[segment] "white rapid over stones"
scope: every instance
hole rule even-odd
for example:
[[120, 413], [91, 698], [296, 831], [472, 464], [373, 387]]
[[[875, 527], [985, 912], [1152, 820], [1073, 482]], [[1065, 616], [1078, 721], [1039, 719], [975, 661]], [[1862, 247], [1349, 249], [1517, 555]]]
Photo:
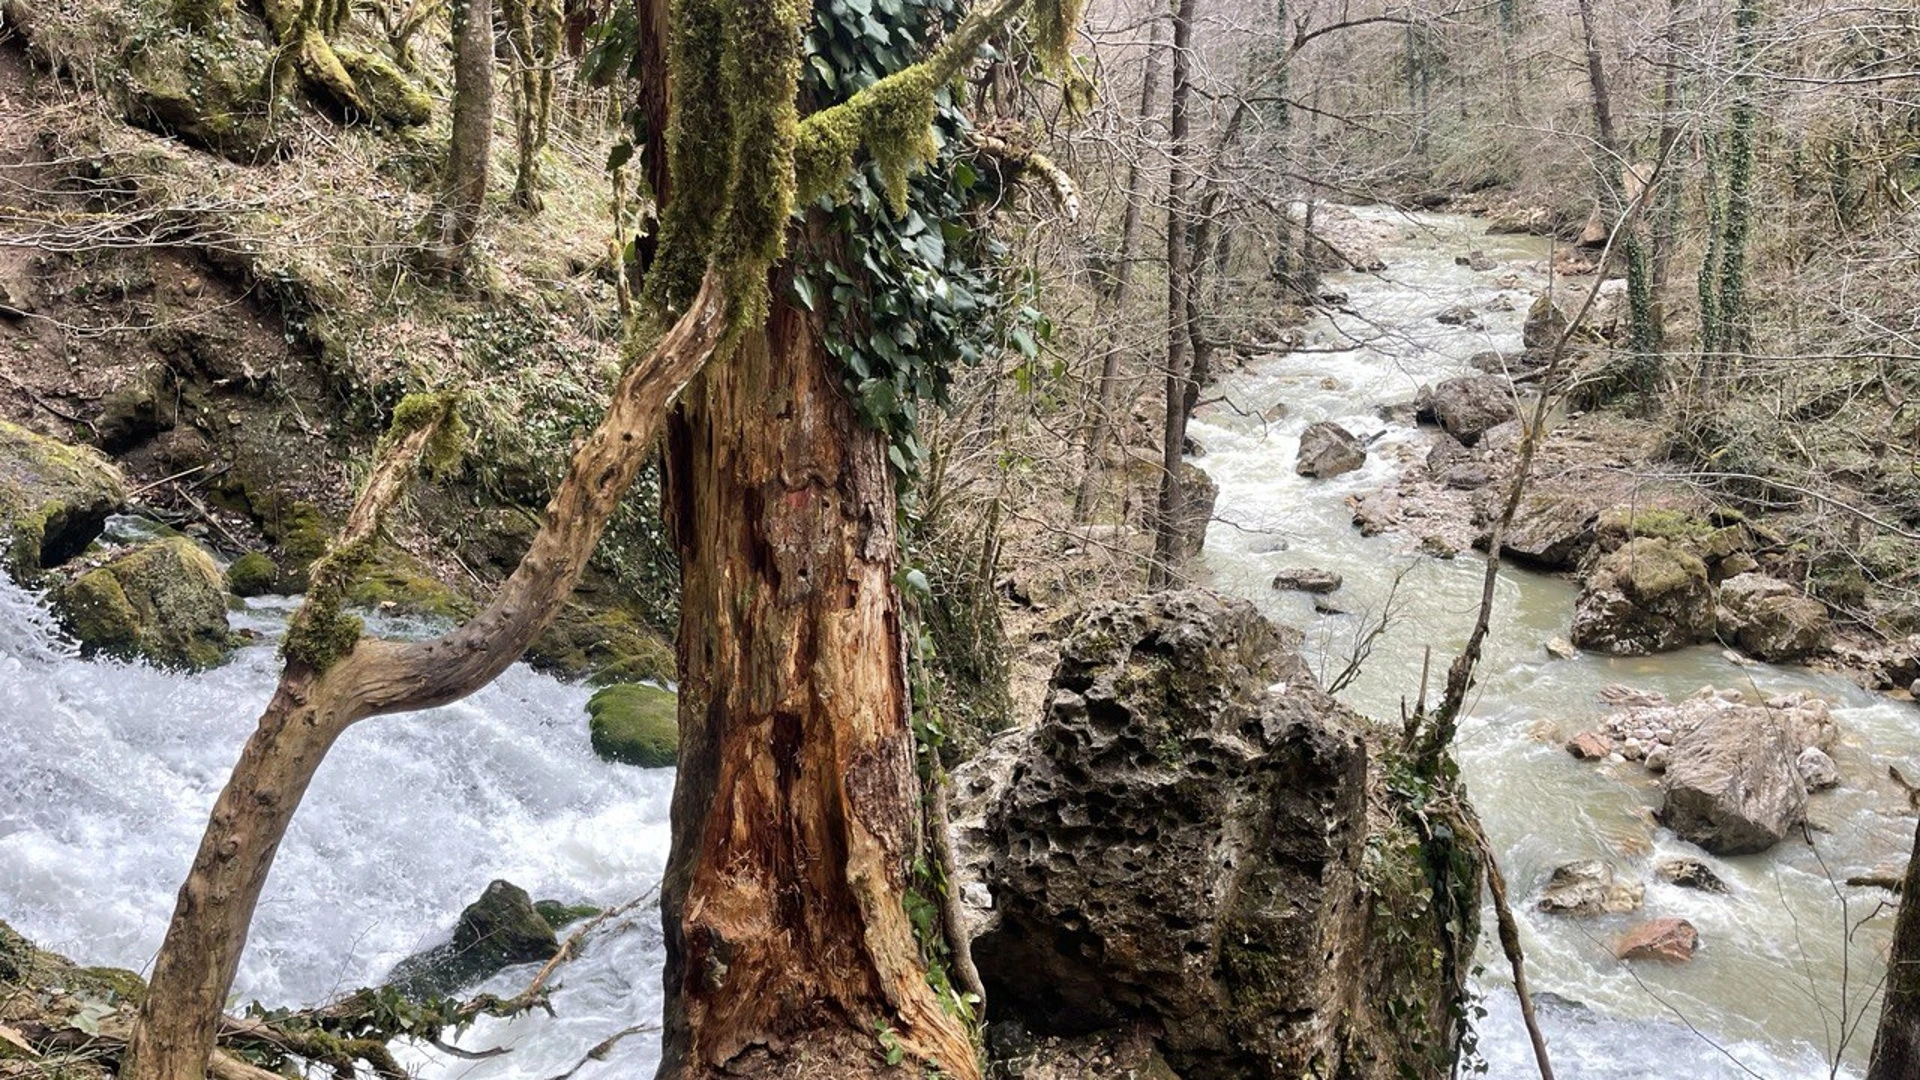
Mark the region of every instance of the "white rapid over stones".
[[[1820, 861], [1838, 878], [1903, 859], [1913, 827], [1883, 777], [1888, 763], [1920, 776], [1920, 710], [1802, 670], [1735, 666], [1708, 648], [1648, 659], [1547, 661], [1541, 644], [1567, 630], [1574, 592], [1566, 582], [1509, 571], [1499, 587], [1494, 635], [1458, 750], [1513, 888], [1536, 987], [1562, 1080], [1825, 1078], [1839, 1027], [1870, 1010], [1847, 1046], [1842, 1076], [1857, 1075], [1869, 1044], [1889, 920], [1883, 916], [1845, 938], [1881, 897], [1871, 890], [1831, 887]], [[379, 979], [401, 957], [440, 938], [491, 878], [507, 877], [539, 896], [614, 906], [654, 886], [665, 862], [671, 772], [604, 764], [590, 754], [582, 708], [587, 692], [517, 667], [465, 702], [429, 713], [371, 719], [349, 731], [330, 756], [282, 848], [239, 973], [238, 1000], [300, 1006]], [[1546, 254], [1541, 241], [1484, 237], [1469, 219], [1364, 210], [1402, 235], [1385, 249], [1386, 272], [1331, 277], [1359, 315], [1333, 322], [1315, 322], [1307, 348], [1224, 379], [1220, 389], [1248, 413], [1285, 400], [1292, 414], [1271, 427], [1212, 406], [1193, 425], [1231, 525], [1215, 523], [1204, 559], [1216, 586], [1247, 596], [1337, 656], [1358, 618], [1315, 615], [1309, 598], [1268, 587], [1278, 566], [1321, 566], [1344, 574], [1346, 586], [1331, 599], [1351, 612], [1379, 608], [1394, 571], [1411, 566], [1399, 592], [1405, 608], [1347, 696], [1361, 711], [1391, 720], [1416, 689], [1424, 646], [1433, 646], [1436, 679], [1469, 630], [1483, 565], [1470, 554], [1448, 563], [1419, 557], [1406, 537], [1361, 538], [1348, 524], [1345, 496], [1380, 485], [1412, 431], [1377, 419], [1376, 405], [1409, 400], [1419, 384], [1466, 371], [1466, 358], [1485, 348], [1515, 348], [1528, 294], [1508, 291], [1512, 312], [1492, 311], [1499, 276]], [[90, 965], [147, 966], [213, 799], [278, 674], [271, 646], [251, 646], [222, 668], [191, 678], [73, 656], [28, 593], [0, 579], [0, 915], [34, 939]], [[1721, 898], [1650, 881], [1651, 862], [1669, 854], [1701, 855], [1649, 822], [1658, 791], [1640, 772], [1575, 762], [1558, 743], [1600, 710], [1594, 694], [1611, 681], [1684, 694], [1706, 683], [1767, 689], [1814, 686], [1840, 705], [1842, 789], [1813, 797], [1819, 854], [1791, 841], [1768, 855], [1707, 860], [1736, 891]], [[560, 973], [555, 1017], [483, 1022], [459, 1041], [468, 1048], [512, 1046], [511, 1054], [473, 1063], [422, 1050], [409, 1061], [431, 1080], [545, 1080], [567, 1071], [607, 1036], [659, 1019], [661, 950], [656, 912], [644, 906]], [[1566, 920], [1532, 913], [1531, 893], [1555, 864], [1583, 857], [1608, 858], [1625, 879], [1649, 881], [1644, 915], [1681, 915], [1699, 926], [1704, 948], [1688, 966], [1616, 963], [1608, 945], [1633, 917]], [[1535, 1075], [1515, 1003], [1488, 930], [1479, 1045], [1496, 1080], [1524, 1080]], [[1379, 438], [1363, 470], [1321, 482], [1293, 474], [1298, 431], [1321, 418]], [[659, 1037], [644, 1031], [579, 1069], [578, 1080], [651, 1076]], [[235, 621], [271, 636], [282, 625], [284, 601], [259, 600]], [[1486, 332], [1438, 325], [1431, 316], [1463, 301], [1481, 314]], [[1479, 274], [1452, 261], [1474, 247], [1504, 262]], [[519, 990], [531, 970], [503, 972], [489, 988]]]
[[[349, 730], [329, 755], [283, 844], [256, 916], [235, 989], [238, 1001], [290, 1006], [318, 1003], [381, 978], [403, 956], [444, 939], [457, 915], [494, 878], [508, 878], [538, 897], [613, 906], [638, 896], [656, 884], [666, 860], [672, 772], [603, 763], [590, 752], [584, 706], [588, 693], [516, 665], [493, 684], [459, 704], [428, 712], [370, 719]], [[273, 646], [257, 644], [204, 676], [183, 676], [122, 663], [81, 661], [64, 645], [32, 596], [0, 577], [0, 918], [38, 943], [87, 964], [147, 968], [215, 796], [279, 677]], [[594, 938], [594, 948], [560, 973], [553, 1019], [537, 1013], [515, 1021], [484, 1020], [458, 1042], [470, 1048], [513, 1045], [512, 1053], [481, 1062], [455, 1060], [428, 1049], [411, 1057], [427, 1077], [544, 1079], [571, 1069], [596, 1044], [623, 1029], [659, 1020], [661, 950], [657, 908], [644, 905]], [[651, 1076], [658, 1054], [658, 1035], [635, 1035], [575, 1075], [580, 1078]], [[275, 635], [287, 614], [285, 602], [265, 598], [234, 618], [235, 624]], [[504, 972], [488, 988], [517, 993], [533, 974], [525, 968]]]
[[[1504, 569], [1488, 649], [1457, 745], [1465, 776], [1507, 873], [1535, 993], [1557, 995], [1541, 1008], [1561, 1080], [1746, 1077], [1744, 1068], [1770, 1080], [1825, 1077], [1842, 1028], [1867, 1015], [1844, 1047], [1842, 1077], [1862, 1072], [1875, 1021], [1892, 909], [1846, 936], [1886, 895], [1843, 885], [1847, 875], [1904, 862], [1914, 830], [1903, 798], [1884, 777], [1890, 763], [1912, 776], [1920, 759], [1920, 707], [1867, 693], [1843, 678], [1790, 668], [1736, 665], [1708, 646], [1652, 658], [1549, 660], [1543, 645], [1569, 631], [1575, 588], [1567, 581]], [[1204, 410], [1190, 430], [1221, 493], [1203, 557], [1214, 586], [1252, 599], [1274, 618], [1303, 628], [1317, 662], [1339, 668], [1359, 626], [1382, 608], [1395, 573], [1407, 570], [1396, 599], [1400, 612], [1345, 698], [1360, 712], [1394, 723], [1417, 694], [1425, 648], [1431, 645], [1434, 692], [1474, 622], [1485, 563], [1471, 552], [1449, 562], [1419, 556], [1414, 536], [1361, 537], [1349, 522], [1346, 497], [1377, 488], [1397, 471], [1396, 452], [1419, 438], [1411, 427], [1380, 420], [1376, 406], [1410, 401], [1419, 385], [1471, 371], [1467, 358], [1485, 349], [1517, 350], [1530, 292], [1500, 289], [1498, 278], [1518, 272], [1526, 285], [1544, 288], [1544, 240], [1482, 235], [1481, 223], [1462, 217], [1362, 209], [1359, 215], [1400, 235], [1383, 249], [1385, 272], [1332, 274], [1324, 286], [1348, 294], [1351, 314], [1313, 322], [1303, 350], [1257, 361], [1215, 388], [1231, 402]], [[1575, 761], [1560, 744], [1605, 712], [1596, 692], [1613, 682], [1684, 696], [1705, 684], [1769, 692], [1811, 686], [1836, 704], [1844, 787], [1810, 800], [1818, 852], [1792, 839], [1764, 855], [1715, 859], [1653, 825], [1659, 787], [1638, 765], [1598, 766]], [[1536, 889], [1556, 864], [1589, 857], [1609, 860], [1623, 880], [1647, 882], [1646, 906], [1632, 915], [1579, 919], [1535, 913]], [[1483, 935], [1481, 1048], [1497, 1080], [1537, 1077], [1488, 911]], [[1299, 432], [1323, 419], [1375, 440], [1365, 468], [1327, 481], [1299, 477], [1292, 470]], [[1640, 918], [1682, 916], [1699, 927], [1703, 948], [1687, 966], [1613, 960], [1611, 941]], [[1317, 566], [1343, 574], [1345, 586], [1326, 598], [1351, 616], [1319, 616], [1310, 597], [1270, 588], [1277, 568]], [[1704, 858], [1734, 890], [1729, 897], [1687, 891], [1652, 878], [1652, 863], [1675, 854]], [[1437, 324], [1432, 316], [1462, 302], [1479, 312], [1485, 331]], [[1491, 272], [1476, 272], [1453, 261], [1476, 248], [1501, 261]], [[1257, 417], [1279, 401], [1291, 409], [1284, 420], [1265, 425]]]

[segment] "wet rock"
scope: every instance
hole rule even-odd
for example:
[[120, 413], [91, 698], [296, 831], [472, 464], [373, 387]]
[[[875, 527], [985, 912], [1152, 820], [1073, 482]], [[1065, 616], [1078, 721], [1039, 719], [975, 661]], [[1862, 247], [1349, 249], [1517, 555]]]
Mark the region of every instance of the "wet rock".
[[1571, 640], [1582, 648], [1617, 655], [1645, 655], [1680, 648], [1704, 639], [1712, 632], [1713, 594], [1702, 560], [1666, 540], [1640, 537], [1601, 559], [1583, 583], [1572, 626]]
[[0, 568], [17, 580], [32, 583], [42, 570], [61, 565], [85, 549], [101, 532], [108, 516], [122, 508], [126, 500], [126, 489], [117, 469], [91, 449], [69, 445], [0, 419], [0, 546]]
[[1430, 410], [1435, 423], [1466, 445], [1473, 446], [1487, 430], [1516, 416], [1510, 383], [1506, 379], [1490, 375], [1470, 375], [1444, 380], [1433, 387], [1430, 398]]
[[1599, 860], [1583, 860], [1557, 867], [1546, 882], [1536, 906], [1539, 911], [1552, 914], [1575, 915], [1617, 914], [1637, 909], [1642, 904], [1644, 886], [1616, 882], [1611, 867]]
[[1485, 329], [1476, 313], [1468, 305], [1460, 304], [1448, 307], [1435, 316], [1435, 321], [1443, 325], [1466, 327], [1472, 329]]
[[1597, 732], [1587, 731], [1577, 734], [1567, 742], [1566, 749], [1577, 759], [1588, 761], [1601, 760], [1613, 753], [1614, 747], [1612, 742]]
[[1809, 746], [1800, 751], [1796, 759], [1796, 766], [1808, 791], [1822, 791], [1838, 786], [1840, 781], [1837, 765], [1827, 753], [1814, 746]]
[[1722, 879], [1703, 861], [1691, 858], [1675, 858], [1659, 862], [1654, 869], [1656, 876], [1679, 887], [1710, 893], [1727, 894], [1731, 891]]
[[1570, 322], [1569, 317], [1558, 306], [1549, 295], [1542, 295], [1536, 299], [1529, 309], [1523, 324], [1522, 339], [1524, 347], [1530, 350], [1545, 350], [1557, 345], [1565, 335]]
[[1778, 663], [1802, 659], [1823, 647], [1831, 632], [1831, 622], [1824, 605], [1784, 581], [1749, 572], [1728, 578], [1718, 587], [1716, 611], [1720, 637], [1759, 659]]
[[1665, 794], [1658, 818], [1681, 837], [1717, 855], [1758, 853], [1775, 845], [1805, 818], [1807, 791], [1796, 763], [1796, 754], [1783, 727], [1762, 709], [1736, 708], [1715, 712], [1690, 731], [1676, 738], [1664, 780]]
[[523, 888], [501, 879], [491, 882], [480, 898], [463, 910], [449, 941], [400, 961], [389, 976], [388, 984], [414, 1000], [448, 996], [477, 983], [510, 966], [547, 960], [559, 950], [554, 930]]
[[1342, 576], [1335, 572], [1316, 568], [1289, 568], [1279, 571], [1273, 580], [1272, 587], [1277, 590], [1299, 591], [1315, 594], [1332, 593], [1342, 586]]
[[1463, 256], [1456, 256], [1455, 261], [1456, 265], [1466, 266], [1478, 272], [1486, 272], [1495, 269], [1498, 265], [1497, 261], [1492, 258], [1483, 251], [1475, 250]]
[[131, 659], [142, 658], [164, 667], [204, 669], [222, 662], [231, 643], [223, 575], [211, 557], [186, 537], [172, 536], [143, 543], [125, 550], [60, 587], [53, 596], [64, 626], [86, 651]]
[[557, 935], [562, 930], [578, 921], [600, 915], [604, 909], [592, 904], [571, 904], [555, 899], [542, 899], [534, 902], [534, 909]]
[[1685, 962], [1690, 960], [1699, 946], [1699, 935], [1694, 926], [1683, 918], [1663, 917], [1650, 920], [1631, 929], [1615, 943], [1615, 956], [1622, 960], [1639, 960], [1652, 959], [1670, 962]]
[[1383, 1020], [1373, 1002], [1404, 999], [1406, 989], [1383, 990], [1364, 966], [1374, 947], [1367, 926], [1379, 904], [1364, 901], [1357, 875], [1366, 847], [1368, 753], [1350, 713], [1318, 691], [1298, 653], [1300, 635], [1265, 621], [1251, 605], [1197, 590], [1163, 593], [1093, 608], [1065, 643], [1043, 720], [1023, 743], [983, 825], [996, 922], [972, 947], [990, 994], [1039, 1033], [1077, 1034], [1151, 1026], [1168, 1063], [1189, 1080], [1280, 1080], [1320, 1067], [1338, 1071], [1356, 1031]]
[[1363, 536], [1374, 536], [1395, 528], [1400, 524], [1401, 500], [1397, 493], [1383, 488], [1349, 500], [1352, 511], [1352, 520]]
[[281, 576], [279, 569], [269, 557], [257, 552], [252, 552], [242, 556], [229, 565], [225, 574], [226, 587], [235, 596], [245, 598], [269, 594], [275, 591]]
[[[1502, 539], [1502, 553], [1518, 561], [1541, 570], [1567, 570], [1577, 566], [1595, 539], [1595, 522], [1601, 509], [1598, 495], [1570, 483], [1547, 482], [1530, 485], [1516, 508], [1514, 518]], [[1490, 499], [1478, 509], [1482, 517], [1490, 520], [1498, 512], [1497, 499]], [[1491, 543], [1490, 529], [1483, 532], [1475, 545], [1483, 549]]]
[[588, 703], [590, 741], [595, 754], [606, 761], [651, 768], [672, 766], [676, 763], [678, 747], [677, 694], [660, 687], [642, 684], [615, 684], [595, 691]]
[[1427, 454], [1426, 465], [1429, 475], [1435, 482], [1457, 490], [1473, 490], [1484, 486], [1494, 479], [1494, 469], [1490, 463], [1454, 438], [1443, 433]]
[[1301, 435], [1295, 470], [1300, 475], [1319, 478], [1327, 478], [1353, 471], [1363, 466], [1367, 457], [1366, 449], [1356, 436], [1334, 423], [1322, 421], [1308, 426]]
[[1418, 550], [1423, 554], [1436, 559], [1451, 560], [1459, 554], [1460, 548], [1448, 537], [1438, 534], [1431, 534], [1421, 537]]
[[1545, 645], [1545, 650], [1549, 656], [1555, 659], [1573, 659], [1577, 654], [1578, 650], [1571, 642], [1564, 638], [1556, 637], [1549, 640]]

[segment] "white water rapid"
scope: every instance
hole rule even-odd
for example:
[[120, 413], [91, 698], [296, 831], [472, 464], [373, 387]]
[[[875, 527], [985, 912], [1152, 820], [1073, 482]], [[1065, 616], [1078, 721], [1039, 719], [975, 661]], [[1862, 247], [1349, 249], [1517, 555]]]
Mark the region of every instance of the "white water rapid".
[[[1880, 776], [1889, 762], [1920, 776], [1920, 710], [1802, 670], [1736, 667], [1709, 648], [1641, 660], [1546, 660], [1540, 644], [1566, 631], [1574, 594], [1566, 582], [1510, 571], [1501, 581], [1493, 640], [1458, 748], [1472, 789], [1511, 880], [1536, 989], [1562, 1080], [1826, 1078], [1844, 1028], [1869, 1009], [1844, 1049], [1842, 1076], [1855, 1076], [1870, 1042], [1888, 918], [1845, 932], [1874, 908], [1876, 893], [1831, 887], [1820, 860], [1839, 878], [1903, 858], [1912, 826]], [[538, 896], [614, 906], [653, 886], [665, 861], [671, 772], [605, 764], [590, 754], [582, 708], [587, 693], [518, 667], [456, 707], [368, 721], [350, 730], [330, 756], [280, 852], [239, 974], [238, 999], [298, 1006], [380, 979], [397, 959], [437, 940], [492, 877], [508, 877]], [[1424, 559], [1401, 537], [1362, 538], [1349, 526], [1344, 497], [1382, 482], [1392, 449], [1415, 434], [1376, 418], [1377, 404], [1409, 400], [1418, 384], [1461, 372], [1474, 351], [1515, 347], [1528, 294], [1505, 291], [1513, 311], [1496, 311], [1499, 275], [1545, 254], [1539, 242], [1482, 237], [1468, 219], [1361, 211], [1397, 230], [1384, 273], [1330, 278], [1363, 316], [1315, 323], [1308, 348], [1224, 379], [1220, 390], [1250, 412], [1284, 400], [1291, 416], [1270, 428], [1221, 406], [1207, 409], [1193, 426], [1231, 525], [1214, 525], [1205, 558], [1217, 586], [1246, 596], [1338, 653], [1355, 619], [1317, 615], [1303, 596], [1273, 592], [1268, 583], [1278, 566], [1322, 565], [1346, 576], [1338, 602], [1356, 613], [1379, 605], [1394, 570], [1411, 565], [1400, 595], [1409, 603], [1347, 697], [1365, 713], [1391, 718], [1418, 681], [1423, 647], [1433, 645], [1437, 671], [1465, 639], [1483, 570], [1478, 558]], [[214, 672], [189, 677], [73, 656], [28, 593], [0, 579], [0, 915], [29, 936], [86, 964], [147, 966], [213, 799], [278, 674], [271, 645], [254, 645]], [[1574, 761], [1536, 727], [1599, 713], [1595, 691], [1613, 681], [1682, 694], [1701, 686], [1815, 687], [1838, 703], [1844, 788], [1814, 797], [1819, 851], [1791, 842], [1766, 855], [1708, 860], [1735, 891], [1724, 898], [1649, 883], [1645, 915], [1681, 915], [1699, 926], [1705, 946], [1688, 966], [1622, 965], [1607, 946], [1630, 919], [1554, 920], [1531, 912], [1526, 899], [1551, 866], [1577, 857], [1606, 856], [1629, 880], [1644, 880], [1654, 857], [1691, 850], [1649, 823], [1655, 793], [1643, 779]], [[484, 1022], [460, 1040], [468, 1048], [512, 1046], [508, 1055], [472, 1063], [423, 1050], [410, 1061], [429, 1080], [543, 1080], [567, 1071], [610, 1034], [658, 1020], [661, 952], [655, 912], [644, 906], [562, 971], [556, 1015]], [[1486, 948], [1480, 1047], [1496, 1080], [1535, 1076], [1502, 960]], [[1366, 469], [1332, 481], [1307, 481], [1292, 472], [1299, 429], [1321, 418], [1379, 438]], [[657, 1035], [640, 1033], [580, 1068], [577, 1080], [648, 1077], [658, 1055]], [[259, 601], [237, 621], [271, 636], [284, 619], [284, 602]], [[1483, 313], [1485, 333], [1435, 324], [1433, 314], [1461, 302]], [[1477, 274], [1452, 259], [1480, 247], [1508, 265]], [[517, 991], [530, 972], [503, 972], [490, 988]]]

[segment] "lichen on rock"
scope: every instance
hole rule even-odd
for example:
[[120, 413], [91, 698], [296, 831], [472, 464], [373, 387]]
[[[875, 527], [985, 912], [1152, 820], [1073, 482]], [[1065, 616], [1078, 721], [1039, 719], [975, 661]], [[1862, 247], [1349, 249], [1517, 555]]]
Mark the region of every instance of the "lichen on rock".
[[651, 768], [671, 766], [677, 761], [678, 742], [677, 695], [660, 687], [627, 683], [603, 687], [591, 697], [588, 704], [590, 740], [595, 754], [608, 761]]

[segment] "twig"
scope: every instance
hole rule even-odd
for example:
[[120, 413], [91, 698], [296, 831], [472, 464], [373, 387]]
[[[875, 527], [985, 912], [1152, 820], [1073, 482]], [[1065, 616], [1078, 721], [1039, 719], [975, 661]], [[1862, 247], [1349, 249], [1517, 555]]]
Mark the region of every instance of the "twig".
[[201, 464], [160, 479], [139, 486], [128, 491], [128, 498], [130, 499], [159, 486], [183, 478], [206, 468], [206, 464]]

